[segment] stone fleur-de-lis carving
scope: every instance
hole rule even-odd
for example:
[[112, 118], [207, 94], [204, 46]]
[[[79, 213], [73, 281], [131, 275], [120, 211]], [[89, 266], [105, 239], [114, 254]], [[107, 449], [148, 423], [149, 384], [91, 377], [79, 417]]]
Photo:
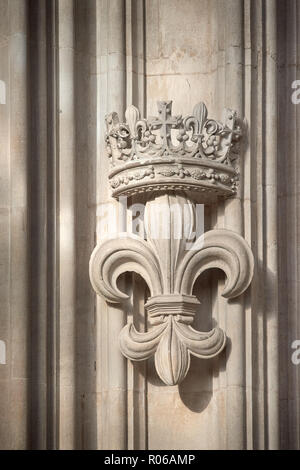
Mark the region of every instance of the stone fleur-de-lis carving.
[[127, 295], [118, 289], [117, 280], [122, 273], [132, 271], [141, 275], [149, 286], [150, 297], [145, 305], [150, 323], [148, 332], [138, 332], [132, 323], [128, 323], [120, 333], [120, 349], [127, 358], [136, 361], [146, 360], [154, 354], [157, 373], [166, 385], [173, 385], [180, 383], [186, 375], [189, 369], [191, 355], [207, 359], [218, 355], [224, 348], [226, 341], [226, 334], [217, 327], [208, 332], [198, 332], [191, 326], [199, 304], [198, 299], [192, 294], [194, 284], [198, 276], [207, 269], [218, 268], [224, 271], [227, 281], [222, 295], [227, 298], [233, 298], [244, 292], [250, 284], [253, 273], [253, 255], [248, 245], [242, 237], [232, 231], [221, 229], [208, 231], [191, 244], [192, 231], [195, 224], [195, 204], [183, 193], [169, 193], [154, 197], [147, 202], [145, 210], [145, 220], [146, 240], [136, 235], [128, 233], [120, 233], [103, 241], [95, 248], [90, 261], [90, 277], [94, 290], [109, 302], [118, 303], [127, 299]]

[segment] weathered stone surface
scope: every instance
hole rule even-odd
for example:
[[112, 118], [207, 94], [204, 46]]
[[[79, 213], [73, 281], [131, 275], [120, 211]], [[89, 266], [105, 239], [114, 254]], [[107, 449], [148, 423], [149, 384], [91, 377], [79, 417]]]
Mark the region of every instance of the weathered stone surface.
[[[0, 339], [6, 345], [6, 362], [0, 364], [0, 449], [47, 448], [102, 448], [106, 449], [157, 448], [232, 449], [299, 448], [299, 367], [291, 362], [292, 342], [299, 339], [299, 151], [298, 130], [300, 106], [291, 101], [292, 83], [299, 78], [299, 0], [256, 2], [249, 0], [63, 0], [0, 0]], [[218, 327], [227, 335], [227, 347], [214, 359], [191, 358], [189, 372], [178, 386], [167, 386], [158, 378], [153, 360], [133, 364], [119, 351], [118, 336], [128, 320], [141, 333], [148, 332], [143, 309], [150, 292], [139, 275], [124, 275], [116, 286], [130, 297], [123, 305], [107, 303], [95, 295], [90, 284], [88, 268], [90, 254], [105, 233], [130, 231], [140, 216], [128, 221], [124, 203], [111, 200], [108, 183], [110, 170], [105, 151], [105, 115], [114, 109], [125, 123], [125, 109], [133, 104], [143, 117], [157, 115], [157, 101], [174, 100], [173, 115], [189, 115], [200, 97], [206, 104], [211, 118], [221, 119], [223, 108], [231, 107], [243, 119], [244, 140], [239, 152], [243, 159], [237, 196], [225, 202], [212, 200], [205, 208], [204, 230], [231, 230], [245, 240], [253, 252], [255, 267], [251, 288], [235, 299], [223, 298], [224, 275], [216, 268], [202, 274], [190, 293], [202, 301], [197, 307], [192, 327], [200, 333]], [[105, 211], [112, 207], [117, 225], [105, 222]]]

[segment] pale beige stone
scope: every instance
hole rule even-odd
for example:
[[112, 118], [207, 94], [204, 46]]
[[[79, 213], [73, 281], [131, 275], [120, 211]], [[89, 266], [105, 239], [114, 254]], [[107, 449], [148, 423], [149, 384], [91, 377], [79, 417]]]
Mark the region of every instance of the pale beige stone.
[[[299, 78], [299, 0], [256, 2], [249, 0], [71, 0], [50, 1], [0, 0], [0, 339], [6, 345], [6, 364], [0, 364], [0, 449], [46, 448], [163, 449], [246, 449], [300, 448], [299, 367], [291, 362], [291, 342], [299, 338], [299, 132], [300, 106], [291, 103], [292, 82]], [[218, 325], [228, 338], [226, 349], [213, 359], [192, 358], [189, 371], [179, 386], [164, 386], [152, 364], [129, 362], [119, 351], [118, 336], [128, 319], [139, 331], [146, 331], [144, 305], [150, 293], [139, 275], [125, 275], [117, 286], [130, 297], [124, 305], [111, 306], [95, 295], [89, 282], [88, 263], [90, 254], [101, 238], [101, 203], [112, 203], [108, 182], [110, 172], [105, 150], [105, 115], [115, 110], [123, 123], [128, 105], [139, 107], [142, 117], [156, 116], [158, 100], [174, 100], [173, 114], [188, 115], [199, 100], [206, 103], [210, 117], [221, 120], [223, 107], [234, 108], [245, 123], [241, 157], [241, 192], [230, 202], [215, 201], [205, 207], [205, 231], [231, 229], [245, 239], [254, 254], [255, 269], [251, 287], [239, 299], [230, 301], [222, 297], [225, 277], [218, 269], [199, 277], [193, 292], [203, 303], [197, 307], [193, 329], [207, 332]], [[105, 231], [131, 231], [131, 224], [116, 201], [116, 225], [110, 224]]]

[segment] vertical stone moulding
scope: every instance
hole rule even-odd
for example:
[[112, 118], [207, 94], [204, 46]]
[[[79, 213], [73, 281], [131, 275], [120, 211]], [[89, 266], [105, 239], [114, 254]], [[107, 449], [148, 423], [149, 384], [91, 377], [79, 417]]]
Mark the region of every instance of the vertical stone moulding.
[[118, 233], [103, 240], [93, 251], [90, 261], [90, 278], [94, 290], [109, 302], [120, 303], [127, 299], [127, 295], [119, 290], [116, 279], [123, 273], [131, 270], [141, 275], [149, 286], [150, 296], [145, 305], [149, 320], [148, 332], [138, 332], [132, 323], [128, 323], [120, 332], [119, 345], [124, 356], [134, 361], [143, 361], [154, 355], [157, 374], [166, 385], [176, 385], [184, 379], [189, 369], [191, 355], [202, 358], [211, 358], [219, 354], [226, 346], [226, 336], [224, 331], [217, 327], [208, 332], [197, 331], [191, 326], [200, 301], [192, 294], [194, 284], [198, 276], [207, 269], [218, 268], [224, 271], [227, 281], [222, 295], [227, 298], [237, 297], [246, 290], [252, 279], [254, 262], [252, 252], [245, 240], [233, 231], [222, 229], [208, 231], [191, 242], [196, 224], [196, 203], [215, 203], [220, 199], [234, 196], [238, 182], [237, 149], [236, 142], [241, 135], [234, 110], [224, 109], [224, 123], [208, 118], [207, 107], [202, 102], [196, 105], [191, 116], [172, 116], [172, 101], [158, 102], [158, 116], [141, 120], [139, 112], [134, 106], [129, 106], [125, 113], [126, 123], [120, 122], [118, 114], [113, 112], [107, 116], [107, 151], [111, 165], [109, 181], [113, 197], [134, 196], [136, 201], [146, 200], [144, 217], [145, 239], [132, 233]]

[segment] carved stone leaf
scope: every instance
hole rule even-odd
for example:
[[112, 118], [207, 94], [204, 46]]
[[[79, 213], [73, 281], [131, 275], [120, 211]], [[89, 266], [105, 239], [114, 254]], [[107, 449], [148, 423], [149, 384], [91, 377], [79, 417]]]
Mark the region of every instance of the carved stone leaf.
[[226, 342], [226, 336], [222, 329], [218, 328], [215, 328], [208, 332], [200, 332], [194, 329], [190, 326], [183, 323], [176, 322], [176, 329], [177, 335], [185, 345], [190, 353], [200, 358], [210, 358], [214, 357], [220, 353], [224, 349]]
[[134, 172], [132, 176], [133, 176], [134, 179], [138, 180], [142, 179], [147, 175], [145, 170], [141, 171], [138, 171]]
[[191, 176], [197, 180], [201, 180], [205, 178], [206, 178], [206, 173], [202, 170], [196, 169], [191, 172]]
[[137, 331], [132, 323], [126, 325], [122, 330], [119, 337], [119, 342], [121, 351], [125, 357], [132, 360], [139, 361], [144, 360], [150, 357], [155, 353], [163, 331], [167, 328], [166, 324], [161, 325], [145, 333], [141, 333]]
[[254, 265], [254, 260], [252, 252], [248, 244], [241, 236], [234, 232], [226, 229], [219, 229], [206, 232], [200, 237], [196, 241], [192, 249], [187, 252], [181, 262], [176, 273], [175, 286], [175, 290], [185, 294], [191, 294], [193, 287], [195, 281], [200, 274], [207, 269], [216, 268], [223, 270], [226, 275], [227, 279], [222, 295], [227, 298], [233, 298], [243, 293], [247, 288], [252, 280]]
[[206, 105], [202, 102], [198, 102], [200, 103], [196, 104], [193, 110], [193, 113], [199, 122], [199, 133], [201, 134], [205, 123], [207, 119], [208, 112], [207, 111]]
[[105, 118], [107, 129], [108, 134], [109, 134], [113, 131], [114, 131], [118, 130], [120, 123], [118, 115], [116, 112], [114, 112], [107, 114]]
[[167, 169], [162, 169], [158, 171], [157, 172], [157, 173], [163, 175], [161, 176], [169, 177], [173, 176], [177, 173], [171, 168], [165, 168]]
[[103, 240], [94, 250], [90, 259], [90, 279], [94, 290], [108, 301], [118, 303], [129, 297], [117, 288], [117, 280], [120, 275], [125, 272], [135, 272], [141, 275], [148, 285], [152, 296], [162, 292], [162, 276], [159, 263], [152, 247], [141, 238], [133, 234], [125, 233], [118, 233]]
[[163, 334], [155, 354], [155, 364], [157, 372], [161, 379], [168, 385], [174, 385], [182, 381], [186, 375], [188, 371], [190, 363], [190, 357], [187, 349], [184, 343], [179, 338], [176, 333], [174, 326], [175, 321], [173, 317], [169, 315], [168, 320], [168, 326]]

